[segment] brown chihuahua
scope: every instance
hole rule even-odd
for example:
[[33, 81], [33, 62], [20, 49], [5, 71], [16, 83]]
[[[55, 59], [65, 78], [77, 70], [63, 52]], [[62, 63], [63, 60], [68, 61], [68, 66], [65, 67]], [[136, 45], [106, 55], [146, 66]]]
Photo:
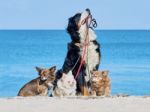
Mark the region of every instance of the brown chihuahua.
[[53, 88], [53, 82], [55, 79], [55, 74], [56, 66], [54, 66], [48, 69], [45, 69], [37, 67], [36, 68], [37, 72], [38, 70], [39, 77], [36, 77], [38, 78], [32, 80], [23, 86], [20, 90], [18, 94], [18, 96], [24, 96], [22, 97], [31, 96], [38, 96], [36, 95], [43, 96], [47, 96], [48, 94], [48, 90]]

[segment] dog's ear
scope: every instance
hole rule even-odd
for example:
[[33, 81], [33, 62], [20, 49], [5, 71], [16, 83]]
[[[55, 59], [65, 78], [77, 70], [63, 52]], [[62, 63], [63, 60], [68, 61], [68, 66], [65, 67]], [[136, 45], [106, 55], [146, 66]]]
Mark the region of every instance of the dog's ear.
[[66, 74], [64, 73], [62, 73], [62, 77], [60, 79], [61, 82], [64, 82], [65, 77], [66, 79]]
[[95, 73], [93, 72], [97, 70], [95, 68], [89, 72], [92, 74]]
[[94, 68], [93, 71], [96, 71], [96, 68]]
[[54, 73], [56, 69], [56, 66], [54, 66], [49, 69], [49, 70]]
[[90, 73], [93, 74], [95, 72], [91, 70]]
[[106, 71], [102, 71], [102, 75], [105, 77], [107, 77], [109, 72], [108, 70], [104, 70]]
[[66, 74], [64, 73], [62, 73], [62, 78], [60, 79], [65, 79], [66, 78]]
[[39, 74], [43, 69], [39, 67], [35, 67], [38, 72]]
[[78, 26], [77, 25], [74, 19], [74, 17], [70, 17], [72, 18], [69, 18], [68, 23], [67, 29], [66, 29], [69, 34], [70, 34], [71, 38], [71, 39], [75, 41], [75, 40], [79, 40]]

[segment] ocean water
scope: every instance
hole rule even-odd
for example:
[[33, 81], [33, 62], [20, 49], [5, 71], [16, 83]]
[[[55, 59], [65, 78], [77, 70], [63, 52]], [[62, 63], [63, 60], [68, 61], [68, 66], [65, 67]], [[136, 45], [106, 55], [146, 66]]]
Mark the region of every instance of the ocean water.
[[[68, 34], [67, 34], [65, 30], [0, 30], [0, 97], [11, 97], [16, 96], [20, 88], [26, 83], [34, 78], [36, 78], [38, 75], [35, 69], [35, 66], [44, 67], [50, 67], [56, 65], [58, 70], [60, 69], [64, 61], [67, 51], [67, 43], [70, 42], [70, 38]], [[109, 75], [111, 79], [111, 94], [118, 94], [123, 93], [121, 94], [138, 95], [150, 95], [150, 30], [98, 30], [96, 32], [98, 41], [101, 45], [101, 51], [102, 55], [101, 62], [99, 69], [102, 70], [106, 69], [109, 70]]]

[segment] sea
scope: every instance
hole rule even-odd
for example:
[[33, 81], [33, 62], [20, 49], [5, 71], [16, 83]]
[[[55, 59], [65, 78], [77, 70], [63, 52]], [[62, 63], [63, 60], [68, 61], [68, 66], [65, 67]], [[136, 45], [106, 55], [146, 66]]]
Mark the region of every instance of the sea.
[[[62, 66], [67, 52], [67, 43], [71, 41], [70, 37], [65, 30], [0, 30], [0, 97], [15, 97], [20, 89], [24, 84], [39, 76], [35, 68], [36, 66], [45, 68], [49, 68], [55, 64], [59, 70]], [[101, 46], [101, 53], [102, 55], [99, 70], [109, 70], [109, 76], [111, 80], [111, 95], [122, 94], [138, 96], [150, 95], [150, 30], [96, 30], [97, 40]]]

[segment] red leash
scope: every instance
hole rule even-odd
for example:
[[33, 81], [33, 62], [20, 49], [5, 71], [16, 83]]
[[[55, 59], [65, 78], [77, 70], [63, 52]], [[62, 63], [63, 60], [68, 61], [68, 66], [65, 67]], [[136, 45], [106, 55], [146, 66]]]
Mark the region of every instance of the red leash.
[[90, 40], [88, 38], [88, 32], [87, 30], [87, 34], [83, 48], [83, 56], [81, 58], [80, 65], [78, 69], [77, 73], [75, 77], [76, 80], [79, 75], [79, 73], [84, 62], [84, 57], [85, 57], [88, 46], [88, 42], [86, 41]]

